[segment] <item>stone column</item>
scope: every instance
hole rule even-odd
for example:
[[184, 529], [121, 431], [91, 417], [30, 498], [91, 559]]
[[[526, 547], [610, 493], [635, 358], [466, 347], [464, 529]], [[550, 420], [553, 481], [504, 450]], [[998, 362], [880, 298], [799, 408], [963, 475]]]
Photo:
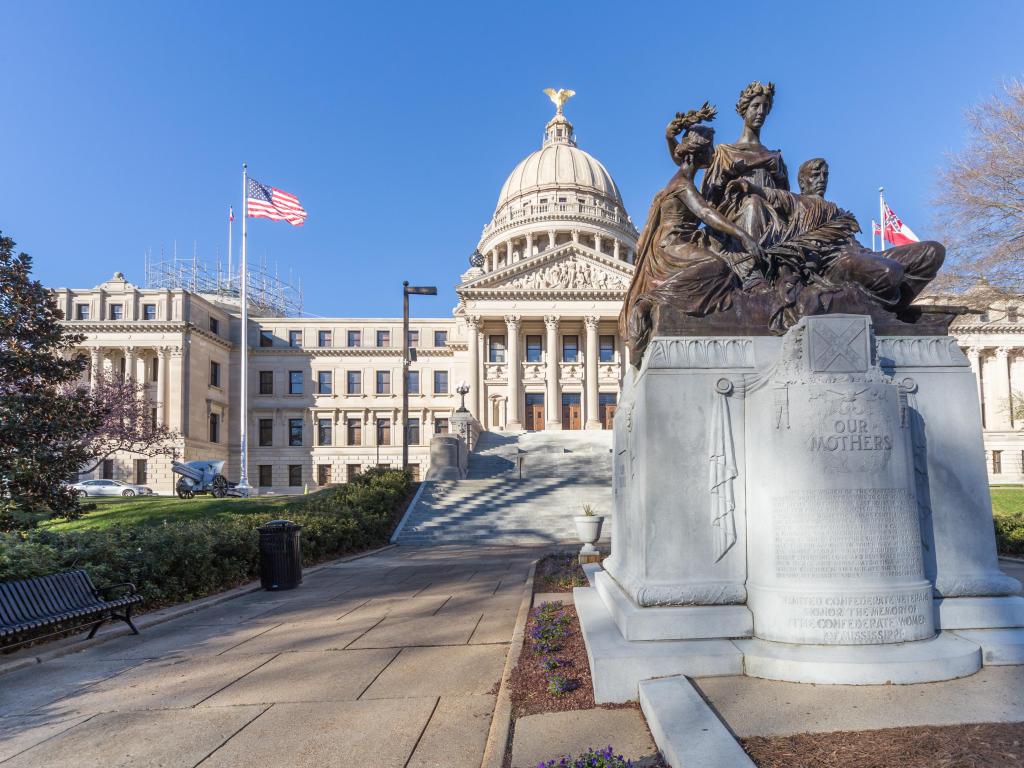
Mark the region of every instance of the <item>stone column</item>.
[[994, 386], [994, 427], [1000, 429], [1012, 429], [1010, 380], [1009, 379], [1009, 355], [1011, 348], [1002, 346], [997, 348], [994, 360], [995, 364]]
[[124, 348], [125, 364], [125, 377], [126, 381], [135, 381], [137, 377], [136, 367], [137, 363], [136, 347], [129, 346], [129, 347]]
[[[167, 425], [167, 411], [165, 403], [165, 395], [167, 376], [167, 371], [169, 363], [169, 350], [165, 347], [159, 347], [157, 350], [157, 356], [156, 360], [157, 368], [156, 395], [157, 420], [160, 425]], [[245, 418], [245, 413], [241, 416]]]
[[493, 271], [497, 269], [498, 264], [497, 253], [497, 248], [492, 248], [490, 252], [490, 260], [489, 271]]
[[470, 388], [469, 399], [469, 408], [480, 422], [483, 416], [480, 405], [483, 401], [482, 392], [482, 378], [480, 374], [480, 337], [479, 328], [480, 318], [476, 316], [466, 316], [468, 343], [468, 365], [469, 369], [467, 383]]
[[580, 231], [575, 229], [571, 231], [572, 240], [575, 244], [579, 242], [579, 239]]
[[521, 315], [506, 315], [505, 319], [507, 330], [507, 370], [509, 403], [506, 429], [513, 431], [522, 430], [521, 413], [521, 369], [519, 343], [519, 334], [521, 323]]
[[513, 244], [511, 239], [506, 242], [506, 266], [511, 265], [513, 257]]
[[545, 411], [546, 429], [561, 430], [561, 414], [560, 373], [558, 341], [559, 317], [555, 315], [549, 315], [544, 318], [546, 330], [546, 380]]
[[985, 427], [987, 422], [985, 415], [984, 393], [982, 375], [982, 360], [983, 348], [977, 346], [973, 346], [965, 350], [976, 380], [976, 385], [981, 416], [982, 426]]
[[601, 424], [599, 416], [598, 395], [598, 329], [600, 318], [596, 316], [585, 316], [585, 358], [584, 362], [585, 370], [585, 429], [601, 429]]
[[102, 370], [103, 357], [102, 350], [98, 347], [93, 347], [90, 351], [90, 389], [93, 390], [97, 387]]
[[524, 258], [528, 258], [533, 255], [534, 237], [533, 232], [526, 234], [526, 242]]
[[613, 258], [616, 260], [620, 260], [620, 242], [617, 238], [613, 240]]
[[556, 240], [556, 234], [554, 230], [548, 230], [547, 234], [548, 238], [548, 249], [554, 248]]

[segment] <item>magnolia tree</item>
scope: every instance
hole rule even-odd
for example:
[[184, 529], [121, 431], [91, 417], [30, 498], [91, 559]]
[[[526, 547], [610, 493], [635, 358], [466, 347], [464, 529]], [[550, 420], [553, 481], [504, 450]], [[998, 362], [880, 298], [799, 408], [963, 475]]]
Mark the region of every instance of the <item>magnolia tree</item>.
[[85, 436], [85, 440], [90, 459], [82, 468], [83, 472], [92, 472], [101, 465], [103, 461], [122, 451], [148, 456], [173, 455], [179, 434], [158, 423], [153, 413], [152, 405], [146, 396], [145, 386], [129, 375], [122, 377], [107, 371], [97, 372], [94, 386], [90, 394], [92, 406], [99, 417], [95, 425]]
[[[947, 168], [940, 174], [937, 199], [938, 221], [949, 255], [936, 288], [959, 289], [975, 286], [991, 286], [995, 295], [1000, 289], [1014, 293], [1024, 292], [1024, 82], [1014, 79], [1005, 83], [1000, 92], [967, 111], [968, 140], [966, 150], [949, 156]], [[984, 299], [984, 290], [971, 291], [975, 299]]]
[[0, 235], [0, 530], [19, 530], [31, 528], [46, 517], [76, 517], [82, 513], [76, 495], [63, 481], [71, 477], [90, 457], [87, 437], [102, 421], [88, 393], [73, 386], [86, 364], [70, 353], [83, 337], [67, 332], [61, 322], [63, 317], [52, 294], [30, 276], [32, 260], [25, 252], [15, 255], [13, 239]]

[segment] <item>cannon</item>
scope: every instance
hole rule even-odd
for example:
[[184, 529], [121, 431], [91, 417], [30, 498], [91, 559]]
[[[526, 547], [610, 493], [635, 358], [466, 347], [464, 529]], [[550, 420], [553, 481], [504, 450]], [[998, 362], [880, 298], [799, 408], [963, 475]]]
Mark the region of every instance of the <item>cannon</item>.
[[172, 472], [180, 476], [175, 485], [176, 492], [179, 497], [185, 499], [191, 498], [197, 493], [209, 493], [218, 498], [222, 498], [228, 495], [239, 495], [234, 492], [236, 484], [228, 481], [221, 472], [225, 461], [194, 461], [184, 462], [172, 461]]

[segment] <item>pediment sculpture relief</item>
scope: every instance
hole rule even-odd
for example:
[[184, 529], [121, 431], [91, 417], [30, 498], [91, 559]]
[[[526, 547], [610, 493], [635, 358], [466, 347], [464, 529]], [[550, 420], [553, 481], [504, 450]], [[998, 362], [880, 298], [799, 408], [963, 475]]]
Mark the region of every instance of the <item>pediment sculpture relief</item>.
[[593, 289], [599, 290], [624, 289], [628, 286], [625, 277], [594, 266], [586, 262], [575, 260], [561, 261], [514, 278], [507, 283], [507, 287], [527, 289]]

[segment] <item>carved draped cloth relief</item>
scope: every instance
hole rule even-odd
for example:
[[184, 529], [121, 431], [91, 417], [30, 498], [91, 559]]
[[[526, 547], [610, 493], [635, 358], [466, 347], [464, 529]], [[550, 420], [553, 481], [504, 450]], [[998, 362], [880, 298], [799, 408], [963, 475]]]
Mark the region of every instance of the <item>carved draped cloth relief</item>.
[[570, 260], [556, 263], [524, 274], [510, 280], [506, 285], [512, 288], [535, 289], [623, 289], [628, 285], [625, 277], [578, 260]]
[[710, 508], [715, 560], [719, 561], [736, 542], [735, 505], [734, 483], [738, 474], [728, 401], [728, 395], [733, 386], [726, 378], [717, 382], [709, 433], [709, 466]]

